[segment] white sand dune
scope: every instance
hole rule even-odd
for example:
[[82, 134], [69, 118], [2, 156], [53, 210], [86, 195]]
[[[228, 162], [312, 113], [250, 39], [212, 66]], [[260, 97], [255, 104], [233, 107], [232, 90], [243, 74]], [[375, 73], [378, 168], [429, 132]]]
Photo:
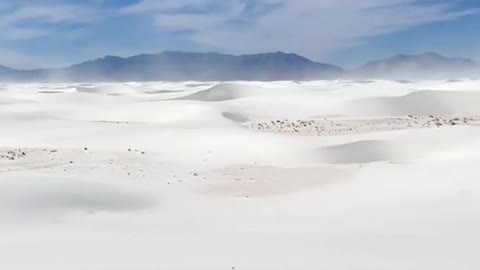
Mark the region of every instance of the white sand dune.
[[480, 91], [419, 91], [401, 97], [371, 98], [361, 100], [357, 100], [347, 104], [347, 110], [352, 110], [356, 113], [363, 115], [378, 115], [395, 116], [411, 114], [414, 115], [480, 115], [480, 108], [478, 105], [480, 101]]
[[134, 87], [126, 85], [119, 84], [116, 84], [112, 85], [105, 85], [89, 87], [81, 86], [76, 87], [77, 92], [82, 93], [92, 93], [101, 94], [118, 95], [133, 94], [137, 93], [137, 91]]
[[221, 82], [145, 82], [90, 84], [3, 84], [0, 98], [0, 269], [19, 270], [39, 269], [60, 270], [243, 269], [254, 270], [277, 269], [355, 269], [424, 270], [478, 269], [480, 184], [480, 81], [443, 82], [339, 81], [309, 82], [238, 82], [226, 84]]
[[440, 82], [433, 82], [425, 83], [423, 87], [424, 90], [441, 91], [479, 91], [480, 89], [478, 84], [476, 80], [452, 80], [454, 81]]
[[208, 89], [186, 96], [180, 99], [191, 100], [204, 101], [208, 102], [223, 101], [244, 98], [248, 97], [261, 95], [265, 93], [263, 89], [257, 86], [250, 86], [238, 84], [220, 84], [212, 87]]

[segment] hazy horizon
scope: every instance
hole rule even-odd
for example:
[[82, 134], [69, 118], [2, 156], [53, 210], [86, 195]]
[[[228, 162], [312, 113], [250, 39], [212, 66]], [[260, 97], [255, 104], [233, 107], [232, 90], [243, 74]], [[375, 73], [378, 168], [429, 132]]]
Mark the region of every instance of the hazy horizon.
[[19, 70], [7, 68], [0, 69], [0, 81], [5, 82], [115, 82], [138, 81], [283, 81], [287, 80], [304, 81], [344, 79], [380, 79], [403, 80], [457, 79], [476, 78], [480, 77], [480, 66], [470, 59], [445, 57], [436, 53], [430, 52], [414, 55], [401, 54], [390, 58], [372, 61], [357, 69], [347, 69], [326, 63], [314, 62], [298, 54], [279, 52], [258, 54], [236, 55], [213, 53], [203, 53], [172, 51], [168, 51], [158, 54], [142, 54], [127, 58], [108, 56], [61, 68], [51, 69]]
[[246, 54], [260, 52], [282, 51], [296, 53], [318, 62], [330, 63], [348, 68], [358, 66], [373, 59], [380, 59], [399, 54], [417, 54], [426, 51], [433, 51], [447, 56], [479, 59], [480, 50], [469, 44], [479, 44], [478, 26], [480, 22], [479, 3], [471, 0], [432, 0], [428, 1], [412, 0], [376, 0], [354, 1], [348, 0], [298, 1], [276, 0], [186, 0], [182, 1], [168, 0], [159, 1], [151, 0], [44, 0], [4, 0], [0, 5], [0, 29], [3, 33], [0, 39], [0, 65], [23, 69], [61, 67], [106, 55], [117, 55], [123, 57], [145, 53], [154, 53], [170, 50], [207, 52], [212, 51], [229, 54]]
[[80, 60], [79, 62], [67, 63], [63, 65], [53, 66], [52, 67], [44, 66], [45, 67], [40, 66], [33, 68], [17, 68], [0, 63], [0, 66], [4, 66], [10, 68], [21, 70], [55, 69], [59, 69], [69, 67], [75, 65], [81, 64], [86, 62], [93, 61], [110, 57], [117, 57], [126, 59], [142, 55], [155, 55], [172, 52], [175, 53], [183, 53], [187, 54], [191, 53], [196, 54], [207, 54], [211, 53], [216, 54], [231, 56], [247, 56], [251, 55], [274, 54], [276, 53], [293, 54], [300, 56], [317, 63], [328, 64], [332, 65], [337, 66], [346, 70], [352, 70], [363, 67], [367, 64], [377, 61], [387, 60], [394, 57], [403, 56], [418, 56], [426, 54], [436, 54], [442, 57], [448, 58], [457, 59], [471, 60], [477, 64], [480, 62], [475, 59], [463, 57], [452, 55], [446, 55], [433, 51], [424, 51], [416, 53], [398, 53], [381, 58], [368, 59], [364, 62], [360, 63], [355, 66], [346, 66], [338, 65], [334, 63], [330, 62], [320, 62], [309, 58], [305, 56], [294, 52], [274, 51], [257, 52], [253, 52], [242, 54], [238, 54], [232, 53], [232, 54], [213, 51], [194, 51], [172, 50], [162, 50], [164, 51], [155, 52], [141, 53], [130, 55], [124, 55], [126, 56], [119, 55], [107, 54], [92, 58]]

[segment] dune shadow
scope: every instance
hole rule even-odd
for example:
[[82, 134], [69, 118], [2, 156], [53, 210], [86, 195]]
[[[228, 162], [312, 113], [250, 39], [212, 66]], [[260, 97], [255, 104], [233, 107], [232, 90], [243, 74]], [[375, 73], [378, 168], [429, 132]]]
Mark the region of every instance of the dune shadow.
[[334, 164], [356, 164], [391, 161], [407, 159], [409, 157], [400, 150], [392, 146], [389, 142], [376, 140], [369, 141], [359, 141], [357, 142], [321, 148], [319, 152], [321, 161], [325, 163]]
[[229, 112], [223, 112], [222, 115], [223, 117], [235, 122], [244, 123], [251, 121], [247, 118], [238, 114], [236, 114]]
[[1, 183], [4, 188], [0, 192], [0, 204], [9, 211], [18, 214], [24, 214], [33, 216], [52, 213], [61, 214], [65, 214], [73, 212], [110, 212], [119, 213], [145, 210], [155, 205], [155, 201], [147, 194], [93, 182], [79, 181], [72, 182], [68, 180], [61, 181], [57, 180], [53, 181], [49, 180], [43, 181], [33, 180], [31, 181], [9, 181]]

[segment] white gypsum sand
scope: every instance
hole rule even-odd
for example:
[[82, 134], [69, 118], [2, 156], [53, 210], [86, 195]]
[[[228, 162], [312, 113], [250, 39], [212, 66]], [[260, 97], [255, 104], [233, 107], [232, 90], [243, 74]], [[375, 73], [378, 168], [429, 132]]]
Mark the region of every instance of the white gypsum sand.
[[316, 82], [243, 82], [225, 83], [169, 82], [81, 84], [0, 84], [0, 269], [16, 270], [43, 269], [55, 270], [248, 269], [307, 269], [349, 270], [354, 269], [424, 270], [479, 269], [478, 254], [480, 247], [480, 126], [480, 81], [439, 82], [347, 81], [320, 81]]

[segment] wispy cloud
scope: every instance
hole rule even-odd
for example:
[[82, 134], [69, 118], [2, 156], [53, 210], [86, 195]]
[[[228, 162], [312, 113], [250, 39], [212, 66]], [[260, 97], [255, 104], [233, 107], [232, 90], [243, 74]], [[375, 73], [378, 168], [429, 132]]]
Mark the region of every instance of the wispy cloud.
[[199, 30], [208, 31], [213, 28], [222, 27], [228, 27], [240, 22], [251, 23], [261, 16], [270, 12], [279, 7], [282, 3], [278, 1], [263, 0], [259, 1], [249, 0], [229, 0], [225, 1], [213, 0], [186, 0], [182, 1], [170, 0], [159, 1], [149, 0], [143, 0], [137, 4], [126, 7], [120, 11], [123, 14], [147, 14], [154, 17], [156, 25], [161, 28], [180, 30]]
[[[153, 17], [156, 24], [161, 30], [177, 30], [190, 31], [188, 38], [199, 46], [231, 52], [243, 53], [257, 51], [283, 50], [301, 53], [314, 58], [322, 58], [333, 52], [360, 43], [363, 38], [385, 34], [428, 23], [455, 19], [477, 11], [452, 9], [455, 0], [447, 4], [438, 1], [392, 0], [365, 0], [361, 1], [343, 0], [278, 0], [274, 1], [260, 0], [256, 1], [238, 0], [188, 0], [182, 1], [166, 0], [162, 1], [144, 0], [139, 3], [125, 8], [123, 12], [146, 14]], [[251, 10], [263, 10], [257, 14]], [[240, 26], [234, 22], [243, 22]]]
[[0, 42], [4, 42], [34, 38], [51, 34], [57, 25], [74, 24], [88, 23], [103, 18], [104, 14], [99, 10], [95, 9], [94, 7], [61, 1], [52, 1], [47, 0], [42, 2], [36, 1], [12, 1], [6, 0], [0, 7], [0, 31], [5, 34], [0, 37]]

